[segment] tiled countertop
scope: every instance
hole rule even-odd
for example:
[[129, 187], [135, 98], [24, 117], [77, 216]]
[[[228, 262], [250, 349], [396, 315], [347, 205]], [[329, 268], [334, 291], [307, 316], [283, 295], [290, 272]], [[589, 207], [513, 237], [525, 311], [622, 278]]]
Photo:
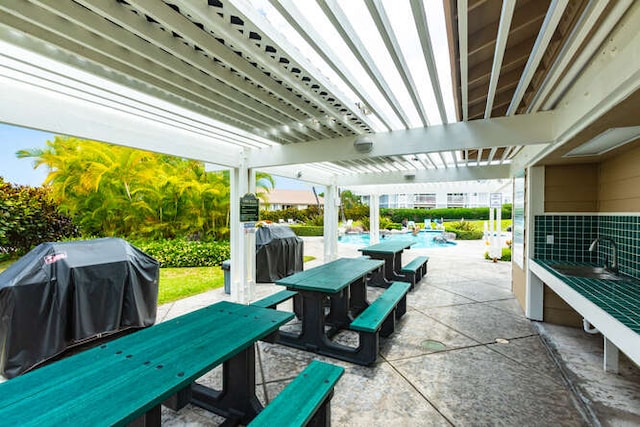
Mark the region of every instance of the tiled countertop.
[[587, 265], [583, 263], [577, 263], [562, 261], [554, 261], [535, 259], [534, 261], [557, 277], [573, 289], [608, 313], [623, 324], [631, 329], [640, 335], [640, 285], [637, 283], [625, 281], [585, 278], [563, 275], [553, 269], [553, 265], [562, 264]]
[[563, 275], [552, 268], [554, 264], [590, 265], [583, 263], [577, 263], [539, 259], [530, 259], [530, 270], [534, 274], [548, 286], [622, 351], [635, 363], [640, 364], [640, 284], [633, 282], [576, 277]]

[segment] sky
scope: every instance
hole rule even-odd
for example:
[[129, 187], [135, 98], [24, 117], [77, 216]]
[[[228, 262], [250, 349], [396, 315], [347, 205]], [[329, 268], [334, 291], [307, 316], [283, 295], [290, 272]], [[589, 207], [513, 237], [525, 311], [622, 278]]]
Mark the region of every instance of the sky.
[[47, 140], [53, 139], [54, 134], [44, 132], [35, 130], [2, 124], [0, 122], [0, 175], [8, 182], [22, 185], [37, 186], [41, 185], [46, 177], [48, 170], [44, 165], [34, 170], [33, 165], [33, 159], [28, 158], [20, 159], [16, 157], [16, 152], [23, 149], [44, 148]]
[[[47, 140], [52, 140], [55, 134], [0, 123], [0, 174], [6, 182], [22, 185], [36, 186], [40, 186], [46, 178], [48, 170], [44, 165], [36, 169], [33, 168], [33, 159], [27, 158], [21, 159], [16, 157], [16, 152], [23, 149], [44, 148]], [[276, 184], [275, 188], [280, 189], [302, 189], [311, 190], [311, 184], [296, 180], [275, 176]]]

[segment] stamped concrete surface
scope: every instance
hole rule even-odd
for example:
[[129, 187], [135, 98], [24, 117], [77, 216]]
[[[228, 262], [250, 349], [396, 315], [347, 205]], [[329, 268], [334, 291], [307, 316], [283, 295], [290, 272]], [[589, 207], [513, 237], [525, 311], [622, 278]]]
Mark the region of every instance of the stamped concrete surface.
[[[640, 368], [623, 358], [619, 376], [602, 372], [601, 341], [579, 330], [527, 321], [511, 290], [511, 268], [508, 262], [494, 263], [483, 259], [484, 245], [480, 242], [459, 241], [456, 246], [432, 249], [410, 249], [403, 254], [403, 262], [420, 255], [429, 255], [428, 274], [407, 297], [407, 314], [397, 323], [395, 334], [388, 338], [382, 338], [379, 361], [369, 368], [274, 344], [259, 343], [257, 354], [258, 371], [256, 375], [260, 400], [266, 405], [314, 358], [346, 367], [345, 373], [336, 386], [331, 408], [333, 426], [393, 426], [488, 425], [523, 426], [640, 425]], [[178, 413], [163, 408], [163, 422], [169, 426], [216, 425], [224, 420], [189, 405]], [[159, 307], [159, 320], [168, 319], [228, 297], [220, 289], [205, 294]], [[323, 262], [322, 239], [305, 237], [305, 254], [317, 257], [304, 265], [306, 270]], [[280, 289], [272, 284], [257, 284], [256, 300]], [[360, 255], [356, 246], [339, 244], [339, 256], [355, 257]], [[219, 384], [219, 369], [203, 377], [202, 383]], [[381, 291], [375, 288], [368, 291], [370, 300], [374, 299]], [[343, 334], [338, 339], [353, 343], [354, 336]], [[278, 309], [292, 309], [285, 304]]]

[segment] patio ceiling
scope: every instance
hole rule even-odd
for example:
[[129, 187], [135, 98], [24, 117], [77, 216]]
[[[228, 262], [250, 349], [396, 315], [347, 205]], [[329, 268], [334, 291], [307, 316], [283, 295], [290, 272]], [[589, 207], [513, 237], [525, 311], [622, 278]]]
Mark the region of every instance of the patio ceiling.
[[539, 150], [558, 139], [558, 117], [553, 111], [633, 2], [629, 1], [539, 0], [352, 1], [232, 0], [153, 1], [147, 0], [30, 0], [0, 3], [0, 76], [13, 107], [3, 109], [0, 121], [190, 157], [229, 167], [245, 166], [320, 183], [350, 186], [505, 178], [511, 176], [514, 161], [533, 145]]

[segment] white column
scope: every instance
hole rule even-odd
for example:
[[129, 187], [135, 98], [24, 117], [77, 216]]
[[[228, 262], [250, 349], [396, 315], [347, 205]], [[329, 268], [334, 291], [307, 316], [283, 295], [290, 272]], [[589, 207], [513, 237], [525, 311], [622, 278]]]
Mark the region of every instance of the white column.
[[240, 220], [240, 198], [250, 190], [249, 185], [251, 180], [255, 186], [255, 177], [250, 180], [250, 175], [254, 175], [253, 170], [246, 168], [246, 162], [243, 155], [240, 166], [230, 170], [230, 245], [231, 256], [230, 277], [231, 299], [240, 303], [248, 303], [253, 297], [255, 285], [255, 234], [247, 232]]
[[327, 185], [325, 194], [324, 215], [324, 263], [329, 262], [337, 258], [338, 225], [338, 209], [339, 201], [336, 184]]
[[436, 208], [446, 208], [447, 206], [447, 192], [446, 190], [438, 189], [436, 193]]
[[243, 246], [243, 232], [239, 212], [239, 202], [241, 195], [245, 193], [241, 188], [241, 168], [232, 168], [230, 171], [230, 249], [231, 255], [230, 278], [231, 297], [235, 301], [241, 301], [243, 298], [242, 291], [244, 287], [240, 285], [245, 281], [244, 275], [243, 260], [245, 252]]
[[544, 286], [542, 281], [529, 270], [529, 259], [534, 257], [534, 232], [535, 216], [544, 213], [544, 188], [545, 184], [544, 167], [530, 167], [527, 169], [526, 182], [526, 220], [525, 269], [526, 282], [525, 297], [525, 314], [529, 319], [543, 321], [544, 293]]
[[[245, 299], [242, 303], [249, 303], [255, 299], [256, 275], [256, 260], [255, 237], [256, 230], [255, 225], [251, 228], [244, 228], [244, 235], [245, 264], [245, 272], [244, 291]], [[255, 170], [251, 168], [247, 169], [248, 192], [256, 194], [256, 179]]]
[[369, 202], [370, 210], [370, 224], [369, 228], [370, 236], [370, 243], [374, 244], [379, 242], [380, 220], [379, 198], [379, 194], [371, 194]]

